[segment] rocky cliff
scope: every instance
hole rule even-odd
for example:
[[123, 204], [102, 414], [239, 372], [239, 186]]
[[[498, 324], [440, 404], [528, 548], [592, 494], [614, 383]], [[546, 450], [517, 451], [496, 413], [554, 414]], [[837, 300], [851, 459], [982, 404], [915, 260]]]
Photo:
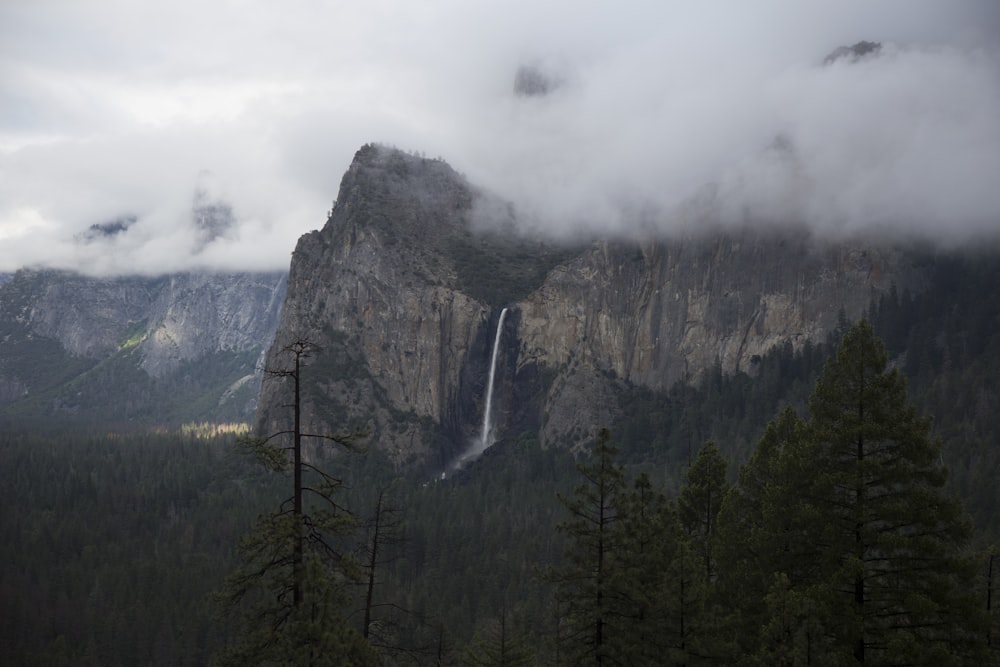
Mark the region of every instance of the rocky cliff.
[[0, 403], [7, 414], [123, 421], [169, 422], [186, 417], [210, 419], [246, 419], [255, 409], [260, 376], [255, 366], [273, 337], [285, 289], [284, 273], [199, 274], [189, 273], [152, 278], [137, 277], [93, 278], [63, 272], [22, 270], [0, 288]]
[[[546, 442], [573, 445], [615, 416], [617, 390], [627, 382], [663, 390], [676, 381], [696, 382], [705, 369], [718, 365], [726, 372], [750, 370], [754, 359], [779, 343], [822, 339], [837, 323], [840, 312], [855, 318], [885, 289], [919, 284], [920, 274], [905, 251], [858, 242], [833, 245], [816, 241], [802, 230], [747, 231], [641, 244], [598, 241], [573, 247], [559, 247], [519, 237], [508, 224], [513, 212], [474, 187], [441, 160], [426, 160], [388, 148], [362, 147], [343, 179], [335, 206], [324, 228], [301, 238], [292, 259], [287, 298], [267, 366], [280, 371], [290, 363], [281, 351], [296, 339], [317, 344], [315, 356], [303, 371], [307, 420], [316, 428], [338, 431], [359, 423], [370, 429], [373, 442], [391, 453], [400, 464], [443, 465], [479, 433], [488, 360], [500, 308], [510, 308], [503, 330], [495, 418], [500, 434], [529, 430]], [[287, 384], [264, 381], [259, 418], [262, 429], [274, 429], [288, 420]]]

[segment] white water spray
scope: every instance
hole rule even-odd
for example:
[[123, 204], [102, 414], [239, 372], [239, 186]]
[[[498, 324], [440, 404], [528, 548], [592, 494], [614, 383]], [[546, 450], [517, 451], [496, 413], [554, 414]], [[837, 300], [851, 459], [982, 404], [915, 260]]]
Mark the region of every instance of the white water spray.
[[441, 473], [440, 479], [444, 479], [449, 472], [458, 470], [468, 462], [477, 458], [491, 445], [490, 439], [492, 426], [491, 419], [493, 388], [500, 340], [504, 322], [508, 308], [503, 308], [501, 312], [495, 335], [490, 363], [484, 415], [481, 436], [470, 443], [468, 449], [451, 463], [446, 471]]
[[491, 428], [491, 412], [494, 380], [498, 353], [502, 329], [508, 308], [503, 308], [500, 315], [492, 351], [491, 362], [488, 380], [485, 409], [483, 421], [482, 433], [479, 447], [480, 453], [486, 449], [491, 444], [489, 440]]

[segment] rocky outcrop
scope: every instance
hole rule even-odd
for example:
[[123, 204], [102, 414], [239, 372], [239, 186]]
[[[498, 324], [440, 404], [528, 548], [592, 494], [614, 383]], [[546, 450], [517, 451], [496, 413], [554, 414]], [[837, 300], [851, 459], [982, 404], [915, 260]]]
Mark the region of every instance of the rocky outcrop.
[[840, 310], [857, 317], [893, 281], [902, 279], [903, 259], [901, 251], [858, 246], [816, 245], [803, 235], [774, 233], [730, 235], [663, 244], [650, 243], [629, 247], [599, 242], [584, 256], [552, 272], [544, 286], [519, 305], [522, 315], [520, 337], [523, 350], [551, 365], [562, 366], [573, 354], [592, 366], [610, 371], [626, 381], [661, 389], [679, 380], [696, 380], [704, 369], [717, 364], [727, 373], [747, 369], [750, 359], [789, 339], [795, 343], [819, 339], [836, 324]]
[[185, 273], [156, 278], [124, 277], [103, 279], [59, 272], [21, 271], [6, 289], [4, 316], [12, 317], [35, 335], [55, 339], [72, 355], [97, 358], [108, 356], [124, 347], [137, 347], [141, 354], [141, 367], [153, 377], [165, 376], [183, 362], [193, 360], [212, 352], [243, 352], [263, 349], [272, 339], [284, 293], [284, 274], [223, 274]]
[[913, 285], [920, 279], [902, 251], [859, 244], [819, 244], [799, 230], [771, 230], [629, 246], [600, 242], [574, 261], [553, 271], [544, 285], [521, 304], [520, 358], [555, 368], [570, 368], [588, 379], [557, 385], [548, 398], [550, 419], [544, 431], [547, 440], [560, 440], [574, 429], [580, 409], [560, 410], [561, 403], [603, 405], [612, 379], [663, 390], [678, 381], [697, 382], [706, 370], [718, 366], [725, 373], [751, 370], [752, 360], [789, 340], [796, 349], [807, 341], [821, 341], [843, 315], [853, 319], [863, 314], [871, 302], [894, 284]]
[[151, 376], [158, 377], [170, 372], [181, 362], [196, 359], [210, 352], [262, 353], [273, 338], [285, 290], [285, 274], [242, 274], [181, 274], [168, 277], [150, 305], [150, 314], [145, 319], [149, 325], [139, 345], [142, 356], [142, 366]]
[[[0, 289], [0, 338], [5, 342], [0, 358], [0, 404], [49, 395], [51, 405], [67, 406], [86, 388], [91, 391], [108, 391], [107, 404], [118, 393], [128, 394], [135, 411], [140, 409], [156, 420], [156, 399], [150, 387], [155, 384], [175, 395], [179, 406], [188, 390], [191, 400], [203, 401], [219, 384], [218, 402], [250, 383], [243, 393], [255, 395], [260, 377], [254, 365], [273, 338], [286, 284], [284, 273], [246, 273], [230, 274], [186, 273], [153, 278], [143, 277], [94, 278], [63, 272], [22, 270]], [[31, 361], [43, 349], [47, 357], [65, 356], [64, 363], [52, 358], [51, 368]], [[190, 367], [210, 358], [213, 362], [202, 366], [207, 377], [198, 377]], [[130, 409], [119, 415], [110, 404], [109, 413], [129, 419]], [[199, 413], [210, 419], [213, 413], [210, 404]], [[240, 410], [226, 410], [227, 417], [238, 416]], [[106, 384], [117, 384], [112, 392]], [[246, 408], [255, 408], [255, 399]]]
[[[315, 365], [303, 372], [320, 384], [321, 395], [310, 395], [306, 419], [329, 431], [343, 430], [347, 425], [330, 419], [334, 415], [372, 429], [383, 447], [398, 454], [400, 461], [431, 454], [421, 417], [440, 423], [448, 420], [459, 399], [463, 370], [490, 309], [459, 289], [458, 273], [443, 250], [460, 238], [473, 197], [472, 191], [444, 162], [420, 159], [371, 146], [362, 149], [343, 179], [336, 205], [324, 229], [301, 238], [293, 255], [287, 295], [275, 341], [267, 360], [267, 368], [280, 371], [288, 362], [281, 351], [294, 340], [306, 340], [317, 345]], [[279, 382], [264, 382], [260, 418], [265, 428], [276, 429], [288, 415], [279, 407], [288, 403]]]
[[[280, 352], [293, 340], [308, 339], [319, 348], [302, 378], [312, 383], [305, 402], [308, 421], [335, 432], [355, 423], [367, 426], [376, 445], [391, 451], [401, 465], [416, 461], [443, 463], [477, 433], [492, 335], [501, 306], [511, 308], [504, 330], [497, 423], [503, 428], [536, 428], [544, 442], [574, 444], [614, 416], [616, 387], [629, 382], [663, 390], [680, 379], [695, 383], [706, 369], [717, 365], [727, 372], [746, 370], [755, 356], [789, 340], [796, 346], [823, 338], [836, 325], [840, 312], [856, 318], [881, 291], [920, 280], [903, 251], [862, 243], [824, 244], [800, 230], [745, 231], [686, 239], [636, 244], [601, 241], [569, 250], [518, 238], [509, 230], [490, 234], [477, 216], [484, 210], [499, 210], [495, 201], [481, 207], [482, 194], [440, 160], [429, 160], [370, 145], [359, 151], [342, 182], [338, 198], [324, 229], [302, 237], [293, 256], [287, 299], [267, 365], [279, 370], [289, 363]], [[274, 430], [287, 421], [287, 388], [277, 381], [264, 383], [259, 417], [261, 428]]]
[[841, 46], [835, 49], [824, 58], [823, 65], [829, 65], [841, 61], [845, 61], [853, 63], [868, 57], [874, 57], [879, 55], [882, 49], [881, 43], [868, 41], [860, 41], [850, 46]]

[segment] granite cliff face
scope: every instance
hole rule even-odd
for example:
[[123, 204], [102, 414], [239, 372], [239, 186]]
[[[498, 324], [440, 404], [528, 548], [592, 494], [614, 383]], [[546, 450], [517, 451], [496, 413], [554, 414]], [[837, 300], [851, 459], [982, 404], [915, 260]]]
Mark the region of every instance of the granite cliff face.
[[813, 243], [804, 233], [769, 231], [628, 246], [599, 242], [573, 261], [552, 271], [544, 285], [518, 306], [520, 315], [518, 364], [531, 363], [562, 370], [545, 398], [549, 418], [542, 432], [548, 441], [563, 439], [575, 426], [574, 414], [599, 406], [596, 423], [608, 423], [613, 418], [615, 386], [622, 382], [665, 390], [678, 381], [697, 382], [707, 369], [718, 366], [724, 373], [753, 372], [753, 362], [772, 348], [789, 340], [796, 349], [807, 341], [819, 342], [836, 326], [842, 313], [851, 319], [862, 315], [871, 302], [894, 284], [917, 287], [921, 277], [903, 251], [855, 244], [834, 245]]
[[[754, 358], [786, 340], [797, 346], [823, 338], [836, 325], [840, 312], [855, 318], [885, 289], [917, 285], [921, 276], [903, 251], [858, 243], [822, 244], [800, 231], [743, 232], [664, 242], [633, 244], [599, 241], [569, 249], [520, 238], [504, 227], [505, 208], [478, 191], [444, 163], [369, 145], [358, 152], [342, 182], [338, 199], [324, 228], [302, 237], [293, 256], [287, 298], [267, 366], [278, 371], [289, 363], [280, 351], [295, 339], [313, 341], [319, 348], [303, 372], [307, 420], [316, 427], [336, 431], [358, 423], [369, 427], [374, 443], [390, 452], [400, 464], [443, 465], [479, 433], [488, 360], [500, 308], [511, 309], [504, 326], [494, 419], [502, 436], [525, 431], [538, 433], [544, 443], [572, 446], [615, 416], [617, 391], [627, 382], [664, 390], [677, 380], [696, 382], [706, 369], [719, 365], [725, 373], [750, 369]], [[273, 429], [287, 421], [287, 387], [278, 381], [264, 381], [259, 418], [261, 428]], [[483, 210], [502, 231], [484, 231]]]
[[[463, 385], [462, 372], [489, 313], [489, 307], [460, 290], [457, 272], [441, 251], [465, 226], [465, 216], [472, 206], [472, 191], [444, 164], [370, 147], [361, 150], [343, 179], [338, 199], [324, 230], [302, 236], [293, 255], [286, 299], [275, 340], [267, 359], [268, 370], [280, 370], [288, 365], [280, 350], [299, 338], [319, 345], [312, 367], [304, 371], [303, 381], [313, 380], [314, 391], [306, 392], [307, 421], [318, 422], [329, 432], [348, 428], [343, 421], [364, 423], [376, 430], [380, 444], [394, 451], [400, 460], [427, 456], [428, 418], [438, 423], [448, 420]], [[273, 429], [287, 417], [287, 400], [280, 382], [264, 381], [260, 419]]]
[[[59, 272], [22, 270], [0, 288], [0, 403], [9, 414], [52, 412], [53, 416], [156, 421], [184, 414], [209, 419], [245, 419], [254, 412], [260, 377], [254, 366], [272, 339], [285, 290], [285, 274], [178, 274], [155, 278], [127, 277], [101, 279]], [[218, 411], [231, 398], [233, 403]]]

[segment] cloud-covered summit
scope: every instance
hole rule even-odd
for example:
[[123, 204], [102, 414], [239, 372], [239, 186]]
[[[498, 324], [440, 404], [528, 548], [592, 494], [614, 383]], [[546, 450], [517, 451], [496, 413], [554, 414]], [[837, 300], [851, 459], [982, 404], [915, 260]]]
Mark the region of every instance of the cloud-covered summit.
[[[523, 217], [549, 233], [667, 233], [712, 221], [727, 224], [772, 220], [804, 222], [829, 234], [875, 229], [953, 240], [997, 233], [1000, 219], [1000, 5], [993, 0], [847, 0], [686, 3], [463, 3], [445, 0], [414, 4], [393, 0], [290, 8], [269, 3], [195, 5], [188, 0], [153, 6], [110, 0], [0, 3], [0, 272], [38, 263], [99, 273], [152, 272], [184, 268], [285, 268], [297, 236], [322, 224], [341, 177], [357, 147], [372, 140], [444, 157], [476, 183], [512, 200]], [[823, 59], [840, 46], [851, 48], [865, 40], [882, 44], [876, 56]], [[128, 216], [137, 220], [119, 233], [98, 235], [87, 230]], [[519, 87], [516, 82], [521, 65], [539, 75]], [[211, 173], [200, 219], [195, 196]]]

